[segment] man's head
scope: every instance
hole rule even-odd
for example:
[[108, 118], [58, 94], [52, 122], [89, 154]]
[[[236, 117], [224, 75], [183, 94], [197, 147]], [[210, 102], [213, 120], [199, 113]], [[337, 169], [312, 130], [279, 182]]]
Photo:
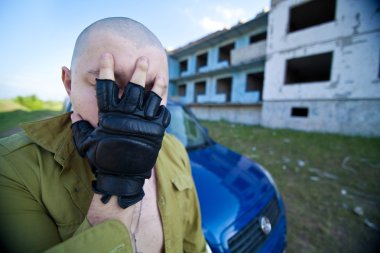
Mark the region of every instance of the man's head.
[[[126, 18], [107, 18], [98, 21], [92, 24], [82, 31], [77, 40], [75, 46], [70, 69], [62, 67], [62, 78], [63, 82], [72, 102], [74, 111], [78, 113], [86, 120], [95, 126], [98, 120], [96, 95], [95, 88], [95, 80], [98, 76], [99, 72], [99, 60], [102, 54], [107, 53], [111, 53], [114, 59], [114, 69], [116, 82], [122, 89], [130, 80], [135, 69], [137, 59], [144, 57], [148, 60], [149, 64], [147, 73], [146, 84], [147, 89], [151, 88], [157, 76], [164, 77], [167, 84], [168, 76], [167, 57], [164, 49], [156, 36], [143, 25], [133, 20]], [[165, 94], [162, 101], [166, 102], [166, 96]]]

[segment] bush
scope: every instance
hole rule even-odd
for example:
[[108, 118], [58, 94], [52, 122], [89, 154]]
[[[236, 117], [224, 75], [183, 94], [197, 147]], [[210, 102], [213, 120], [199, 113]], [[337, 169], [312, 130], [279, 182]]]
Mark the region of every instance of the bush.
[[17, 103], [31, 110], [42, 110], [44, 107], [44, 101], [40, 100], [36, 95], [33, 95], [29, 96], [21, 97], [23, 96], [18, 96], [13, 100]]

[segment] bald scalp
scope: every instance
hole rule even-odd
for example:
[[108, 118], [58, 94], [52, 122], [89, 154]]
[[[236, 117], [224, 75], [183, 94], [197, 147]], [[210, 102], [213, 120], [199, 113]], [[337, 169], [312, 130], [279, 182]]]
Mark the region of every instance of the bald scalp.
[[78, 56], [79, 58], [88, 46], [90, 41], [90, 35], [95, 32], [102, 32], [102, 31], [114, 33], [116, 35], [124, 38], [131, 42], [137, 49], [145, 47], [155, 47], [161, 50], [165, 51], [162, 45], [156, 36], [147, 28], [142, 24], [132, 19], [124, 17], [111, 17], [96, 21], [84, 29], [79, 35], [76, 41], [72, 58], [71, 65], [71, 70], [75, 65]]

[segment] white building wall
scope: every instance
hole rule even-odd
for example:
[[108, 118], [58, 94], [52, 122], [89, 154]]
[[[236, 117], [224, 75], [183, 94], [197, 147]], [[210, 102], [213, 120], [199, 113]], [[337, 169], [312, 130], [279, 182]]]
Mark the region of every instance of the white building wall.
[[245, 124], [256, 125], [260, 124], [261, 112], [261, 106], [227, 106], [229, 105], [221, 106], [196, 105], [198, 106], [192, 106], [190, 107], [192, 111], [199, 119], [212, 120], [224, 120], [229, 122]]
[[[267, 59], [265, 68], [262, 123], [265, 126], [317, 131], [346, 133], [347, 134], [380, 135], [380, 81], [379, 77], [380, 55], [380, 12], [376, 11], [380, 8], [380, 1], [370, 0], [337, 0], [335, 21], [288, 33], [289, 10], [292, 6], [305, 2], [304, 0], [289, 0], [278, 2], [270, 12], [268, 20]], [[323, 53], [325, 52], [333, 52], [331, 79], [328, 81], [299, 84], [285, 85], [286, 60], [290, 59]], [[305, 118], [290, 117], [291, 108], [299, 106], [309, 108], [309, 116]]]
[[[378, 71], [380, 62], [380, 31], [375, 33], [356, 35], [345, 38], [339, 38], [333, 41], [315, 43], [291, 50], [277, 52], [267, 56], [264, 91], [264, 100], [317, 99], [358, 98], [380, 98], [380, 81], [378, 77]], [[285, 85], [286, 60], [311, 55], [323, 53], [333, 51], [332, 69], [330, 81]]]

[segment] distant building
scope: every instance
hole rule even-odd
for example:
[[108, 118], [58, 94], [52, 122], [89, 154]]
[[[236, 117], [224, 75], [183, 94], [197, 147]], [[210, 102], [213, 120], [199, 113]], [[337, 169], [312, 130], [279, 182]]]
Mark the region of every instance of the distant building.
[[310, 131], [331, 132], [355, 135], [380, 136], [380, 2], [375, 0], [316, 0], [312, 1], [298, 0], [272, 0], [270, 13], [261, 13], [252, 20], [212, 34], [173, 51], [169, 52], [170, 78], [171, 85], [170, 96], [188, 105], [199, 118], [214, 120], [223, 119], [232, 122], [261, 125], [274, 128], [289, 128]]

